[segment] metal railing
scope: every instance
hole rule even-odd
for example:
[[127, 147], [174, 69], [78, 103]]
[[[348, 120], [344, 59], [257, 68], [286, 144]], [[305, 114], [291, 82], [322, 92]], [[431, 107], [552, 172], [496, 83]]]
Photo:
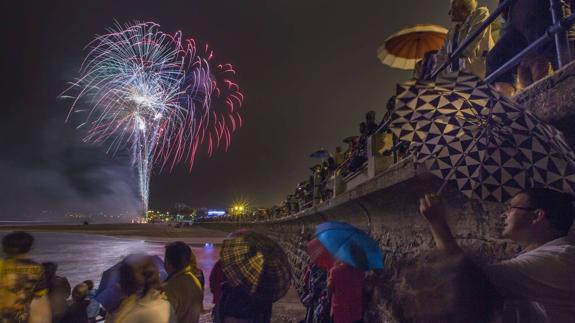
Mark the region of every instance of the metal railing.
[[[544, 45], [551, 40], [555, 40], [555, 45], [557, 54], [558, 66], [560, 68], [569, 62], [571, 59], [566, 31], [575, 23], [575, 15], [572, 14], [564, 19], [561, 0], [549, 0], [553, 25], [549, 27], [544, 35], [532, 43], [506, 63], [484, 79], [484, 82], [491, 83], [496, 80], [499, 76], [518, 64], [524, 57]], [[481, 35], [488, 26], [495, 21], [502, 12], [510, 7], [516, 0], [505, 0], [472, 34], [468, 35], [459, 47], [449, 55], [448, 59], [438, 69], [434, 71], [431, 77], [432, 79], [436, 78], [439, 74], [452, 64], [455, 59], [459, 59], [462, 52], [480, 35]]]

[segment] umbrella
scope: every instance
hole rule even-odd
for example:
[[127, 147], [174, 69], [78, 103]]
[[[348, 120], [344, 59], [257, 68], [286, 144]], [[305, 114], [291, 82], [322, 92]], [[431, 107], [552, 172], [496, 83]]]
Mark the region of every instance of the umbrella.
[[387, 38], [382, 46], [378, 50], [378, 57], [382, 63], [394, 68], [409, 70], [414, 69], [416, 62], [424, 57], [424, 54], [433, 50], [439, 50], [443, 44], [448, 31], [443, 27], [437, 25], [427, 24], [421, 24], [408, 27]]
[[463, 72], [453, 72], [438, 78], [434, 83], [418, 84], [411, 83], [400, 88], [396, 103], [396, 108], [390, 128], [398, 138], [411, 144], [416, 162], [424, 164], [431, 172], [444, 180], [440, 192], [448, 181], [455, 182], [459, 190], [469, 197], [501, 202], [505, 201], [520, 191], [530, 187], [544, 187], [570, 193], [575, 193], [575, 154], [566, 143], [560, 131], [547, 124], [509, 99], [497, 93], [493, 87], [484, 83], [476, 76]]
[[382, 253], [379, 244], [363, 231], [349, 224], [336, 221], [330, 221], [318, 225], [316, 228], [315, 236], [334, 258], [338, 259], [352, 266], [363, 270], [382, 269], [384, 265]]
[[345, 143], [349, 144], [358, 139], [360, 137], [358, 136], [349, 136], [343, 139], [344, 144]]
[[224, 240], [221, 250], [221, 258], [222, 269], [228, 282], [234, 286], [239, 287], [256, 298], [277, 300], [284, 296], [290, 287], [291, 275], [291, 268], [286, 255], [283, 250], [276, 242], [264, 235], [254, 232], [246, 232], [234, 238]]
[[310, 257], [311, 262], [328, 271], [334, 264], [334, 260], [330, 253], [325, 248], [318, 239], [313, 239], [308, 242], [307, 248], [308, 246], [308, 254]]
[[327, 159], [332, 156], [330, 154], [326, 149], [321, 149], [316, 151], [310, 155], [310, 158], [323, 159]]
[[[143, 256], [139, 254], [127, 255], [122, 261], [121, 261], [103, 272], [95, 298], [107, 311], [112, 311], [120, 305], [121, 297], [122, 297], [119, 285], [120, 273], [120, 268], [123, 262], [128, 261]], [[164, 268], [164, 264], [162, 260], [159, 256], [152, 256], [152, 259], [159, 271], [161, 281], [164, 281], [168, 276]]]

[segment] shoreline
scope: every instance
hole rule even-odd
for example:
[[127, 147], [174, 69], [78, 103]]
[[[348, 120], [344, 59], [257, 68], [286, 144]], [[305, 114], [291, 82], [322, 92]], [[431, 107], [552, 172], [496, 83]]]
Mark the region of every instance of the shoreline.
[[152, 243], [161, 243], [165, 244], [176, 241], [183, 241], [187, 244], [193, 246], [204, 246], [207, 242], [216, 246], [220, 246], [230, 231], [225, 229], [219, 230], [205, 227], [198, 225], [186, 228], [177, 228], [164, 224], [95, 224], [81, 225], [72, 224], [68, 225], [56, 224], [43, 224], [41, 225], [18, 225], [0, 226], [0, 232], [18, 231], [39, 232], [70, 233], [87, 234], [98, 235], [135, 240], [141, 240]]

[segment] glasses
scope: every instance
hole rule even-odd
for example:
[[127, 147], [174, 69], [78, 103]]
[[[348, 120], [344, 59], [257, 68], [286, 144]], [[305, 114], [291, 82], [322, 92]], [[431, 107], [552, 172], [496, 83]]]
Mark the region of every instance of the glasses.
[[511, 210], [512, 209], [518, 209], [528, 211], [533, 211], [537, 209], [537, 208], [528, 207], [522, 206], [515, 206], [510, 204], [506, 204], [506, 206], [505, 211], [507, 212]]

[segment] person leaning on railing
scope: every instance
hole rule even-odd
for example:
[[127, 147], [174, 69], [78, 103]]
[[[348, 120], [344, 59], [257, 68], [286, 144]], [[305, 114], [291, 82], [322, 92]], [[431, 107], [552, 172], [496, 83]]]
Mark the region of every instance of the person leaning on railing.
[[[477, 7], [477, 0], [452, 0], [449, 12], [451, 19], [455, 24], [448, 32], [444, 44], [437, 53], [437, 62], [435, 68], [436, 70], [448, 60], [450, 54], [454, 52], [468, 36], [477, 30], [481, 25], [490, 15], [488, 7]], [[470, 72], [480, 77], [485, 77], [485, 66], [487, 54], [494, 44], [491, 33], [491, 27], [489, 26], [483, 30], [482, 34], [467, 46], [458, 59], [454, 59], [451, 65], [444, 71], [457, 71], [462, 70]]]
[[[546, 30], [552, 23], [549, 0], [516, 0], [501, 14], [504, 21], [501, 32], [501, 37], [487, 56], [487, 74], [492, 73], [537, 39], [545, 34]], [[525, 57], [519, 66], [510, 69], [495, 80], [495, 86], [498, 91], [508, 96], [514, 95], [517, 89], [517, 81], [518, 67], [522, 79], [523, 87], [546, 76], [552, 71], [552, 65], [557, 68], [554, 45], [551, 41], [541, 49]]]

